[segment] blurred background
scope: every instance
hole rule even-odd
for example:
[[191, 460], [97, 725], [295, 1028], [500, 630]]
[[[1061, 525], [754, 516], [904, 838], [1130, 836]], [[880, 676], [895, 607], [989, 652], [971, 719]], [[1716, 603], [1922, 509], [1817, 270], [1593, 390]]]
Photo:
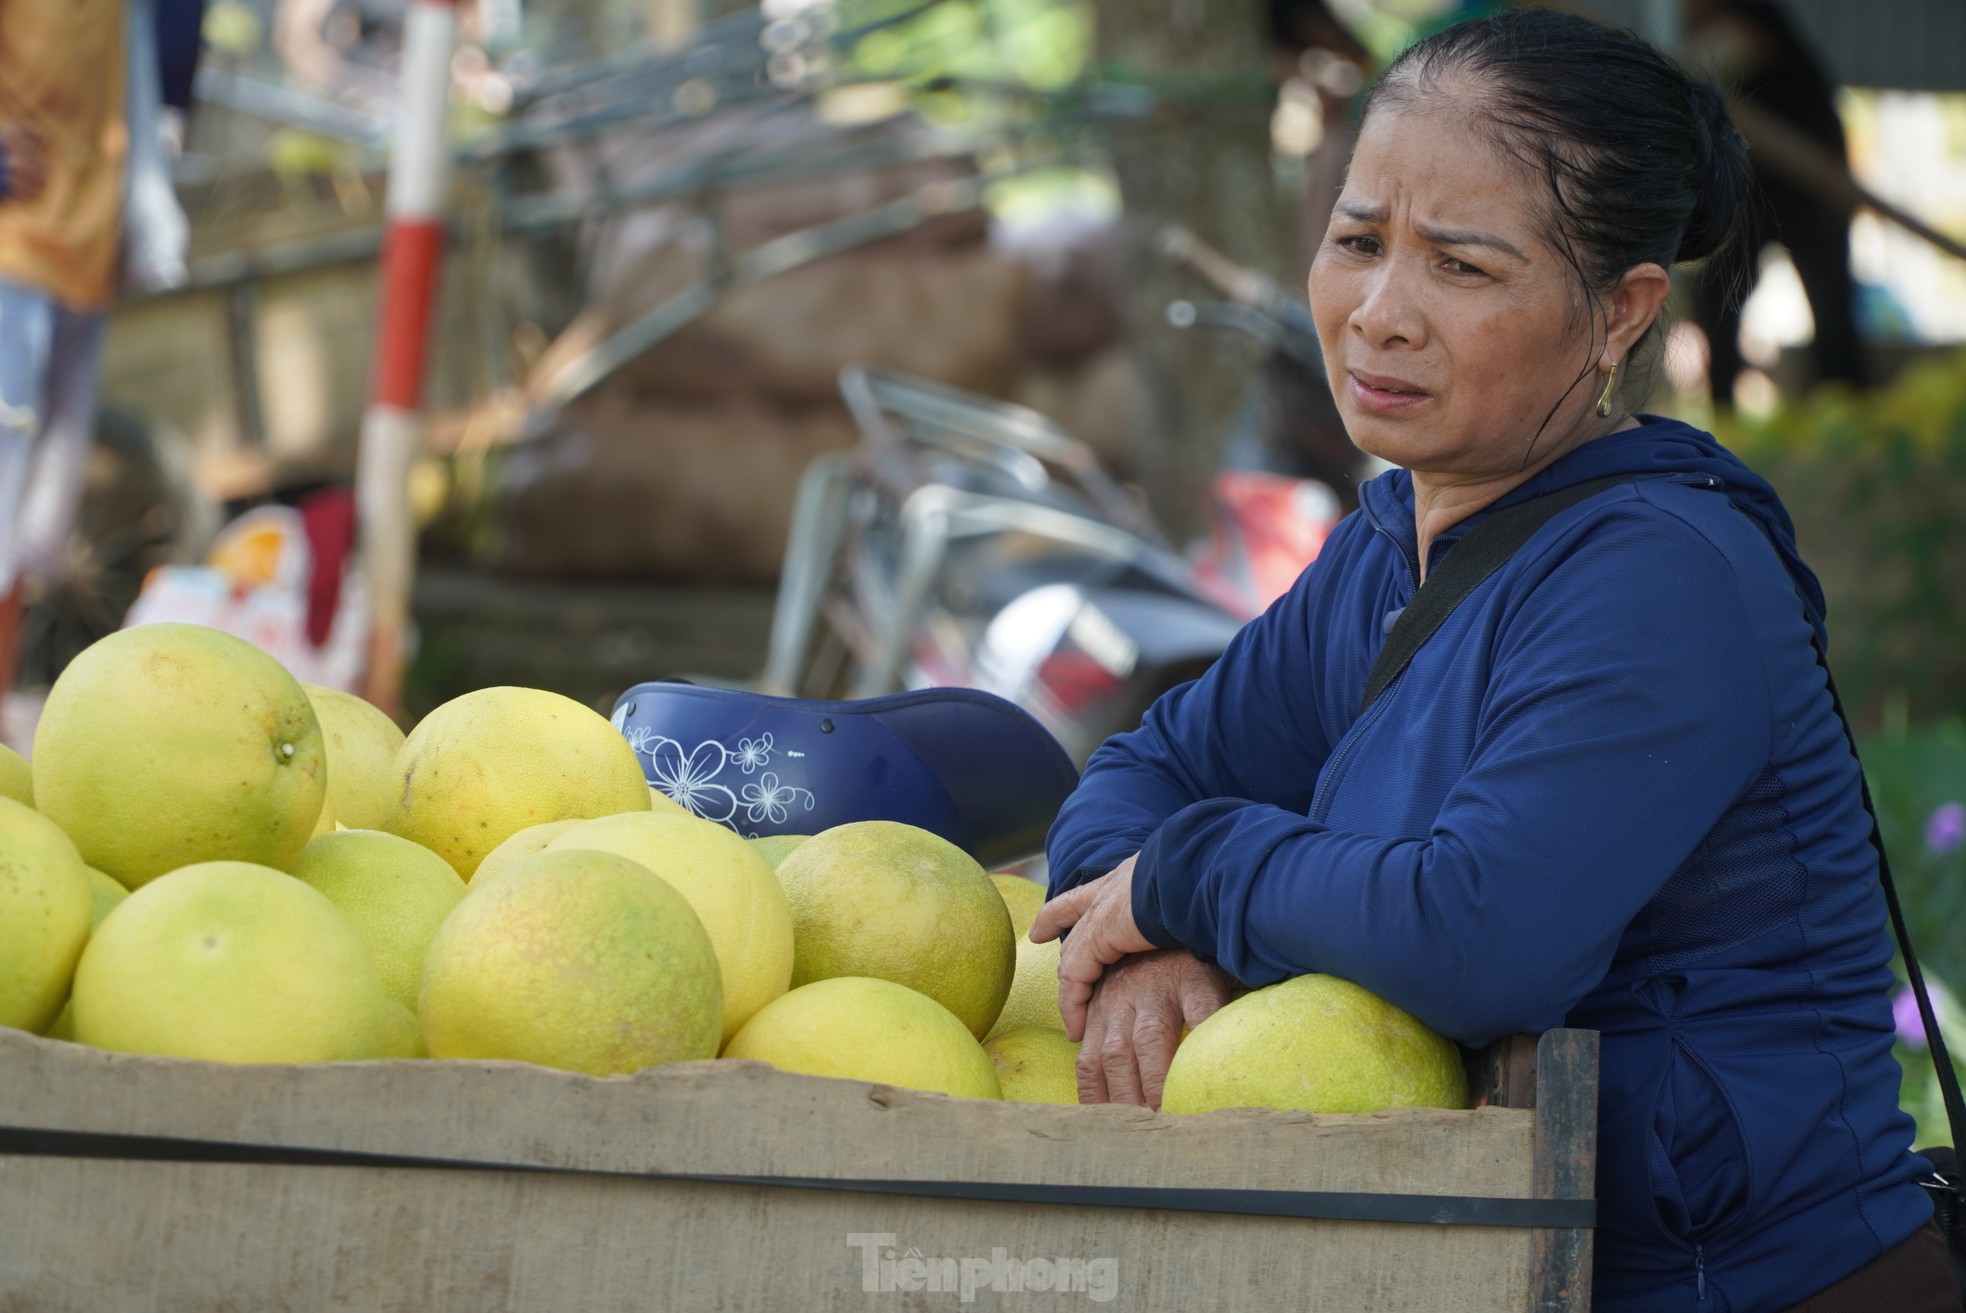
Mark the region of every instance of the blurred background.
[[[951, 682], [995, 689], [1033, 709], [1078, 757], [1211, 657], [1303, 567], [1371, 470], [1337, 425], [1302, 306], [1304, 276], [1346, 163], [1360, 91], [1414, 37], [1486, 7], [1443, 0], [772, 0], [760, 10], [711, 0], [463, 0], [444, 79], [450, 172], [416, 455], [405, 501], [418, 546], [398, 711], [407, 719], [469, 688], [508, 683], [556, 689], [606, 711], [625, 687], [672, 674], [824, 697]], [[214, 622], [256, 639], [312, 681], [361, 689], [375, 655], [353, 496], [378, 341], [390, 145], [404, 99], [405, 0], [148, 0], [130, 7], [132, 69], [156, 62], [151, 114], [125, 106], [133, 165], [168, 184], [125, 202], [123, 288], [106, 313], [85, 486], [56, 551], [24, 579], [16, 678], [0, 731], [25, 748], [40, 691], [85, 644], [134, 618]], [[1737, 311], [1692, 272], [1676, 287], [1666, 364], [1648, 408], [1709, 427], [1780, 488], [1829, 595], [1832, 652], [1931, 974], [1966, 982], [1966, 422], [1966, 6], [1945, 0], [1594, 0], [1571, 7], [1641, 31], [1728, 87], [1767, 197], [1759, 277]], [[1939, 1125], [1915, 1016], [1906, 1017], [1907, 1106]], [[10, 138], [0, 96], [0, 139], [14, 187], [30, 186], [35, 144]]]

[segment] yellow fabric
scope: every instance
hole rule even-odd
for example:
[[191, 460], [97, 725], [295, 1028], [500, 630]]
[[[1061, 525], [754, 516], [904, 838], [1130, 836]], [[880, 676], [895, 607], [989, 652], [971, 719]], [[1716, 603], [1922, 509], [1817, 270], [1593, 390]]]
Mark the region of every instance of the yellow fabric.
[[0, 277], [41, 289], [71, 309], [99, 309], [110, 301], [115, 284], [128, 138], [125, 113], [125, 0], [0, 0], [0, 121], [32, 123], [44, 134], [48, 178], [43, 192], [29, 203], [0, 199]]

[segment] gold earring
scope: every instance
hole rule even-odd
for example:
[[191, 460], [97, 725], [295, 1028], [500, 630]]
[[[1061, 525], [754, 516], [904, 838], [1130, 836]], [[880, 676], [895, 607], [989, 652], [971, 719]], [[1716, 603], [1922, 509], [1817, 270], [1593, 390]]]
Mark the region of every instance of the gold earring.
[[1609, 417], [1612, 412], [1612, 401], [1619, 364], [1615, 362], [1608, 376], [1604, 390], [1596, 405], [1596, 413], [1601, 417]]

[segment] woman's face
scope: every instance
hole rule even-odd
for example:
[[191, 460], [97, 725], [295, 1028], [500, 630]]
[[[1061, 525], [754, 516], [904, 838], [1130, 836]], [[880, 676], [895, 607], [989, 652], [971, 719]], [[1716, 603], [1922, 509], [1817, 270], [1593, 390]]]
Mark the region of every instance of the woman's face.
[[1518, 161], [1493, 144], [1456, 109], [1390, 106], [1373, 110], [1361, 131], [1345, 185], [1309, 277], [1311, 302], [1334, 396], [1352, 440], [1369, 454], [1424, 473], [1470, 479], [1503, 476], [1574, 446], [1589, 434], [1603, 378], [1596, 368], [1606, 343], [1602, 327], [1594, 335], [1582, 288], [1565, 258], [1539, 235], [1537, 184]]

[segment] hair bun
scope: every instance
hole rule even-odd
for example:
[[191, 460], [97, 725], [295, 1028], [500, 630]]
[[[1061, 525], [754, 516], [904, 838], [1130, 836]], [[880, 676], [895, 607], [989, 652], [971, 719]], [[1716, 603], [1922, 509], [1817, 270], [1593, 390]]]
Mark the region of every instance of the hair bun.
[[1674, 260], [1679, 261], [1720, 260], [1723, 264], [1740, 258], [1754, 192], [1746, 145], [1720, 92], [1712, 83], [1698, 76], [1689, 80], [1694, 202]]

